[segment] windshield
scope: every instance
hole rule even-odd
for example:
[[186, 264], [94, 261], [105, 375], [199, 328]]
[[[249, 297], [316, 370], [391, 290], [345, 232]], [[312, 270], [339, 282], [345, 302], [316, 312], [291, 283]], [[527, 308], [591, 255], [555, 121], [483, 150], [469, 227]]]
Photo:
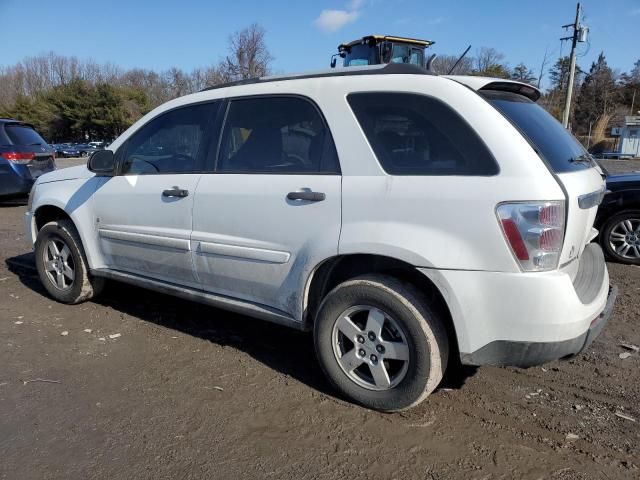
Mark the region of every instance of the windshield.
[[360, 66], [373, 65], [377, 63], [376, 58], [376, 48], [372, 48], [365, 44], [352, 45], [349, 52], [346, 53], [344, 60], [344, 66]]
[[422, 48], [412, 47], [411, 45], [405, 44], [394, 43], [391, 48], [387, 50], [383, 48], [384, 53], [383, 58], [384, 63], [407, 63], [422, 66], [424, 65], [424, 53]]
[[569, 172], [593, 167], [595, 164], [590, 155], [578, 141], [553, 117], [544, 109], [529, 99], [521, 95], [509, 92], [491, 91], [480, 91], [481, 95], [485, 98], [521, 131], [529, 141], [537, 152], [550, 166], [557, 173]]
[[27, 125], [15, 124], [7, 124], [5, 127], [6, 134], [13, 145], [46, 145], [45, 141], [34, 129]]

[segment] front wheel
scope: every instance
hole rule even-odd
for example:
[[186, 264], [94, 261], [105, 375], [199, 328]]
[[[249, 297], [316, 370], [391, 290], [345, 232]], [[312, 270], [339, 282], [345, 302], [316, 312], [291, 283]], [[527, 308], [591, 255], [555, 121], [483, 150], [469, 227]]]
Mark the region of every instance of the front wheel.
[[601, 244], [604, 250], [610, 258], [622, 263], [636, 265], [640, 265], [640, 210], [621, 212], [611, 217], [605, 224], [601, 234]]
[[37, 270], [41, 281], [49, 294], [57, 301], [69, 304], [76, 304], [90, 299], [96, 295], [103, 289], [104, 279], [90, 276], [89, 270], [84, 251], [77, 231], [71, 221], [63, 219], [45, 224], [38, 233], [35, 246], [35, 257]]
[[333, 385], [347, 397], [366, 407], [383, 411], [397, 411], [409, 408], [419, 403], [435, 389], [442, 379], [448, 360], [448, 341], [446, 331], [441, 320], [429, 307], [415, 288], [392, 277], [381, 275], [366, 275], [340, 284], [326, 296], [319, 309], [314, 328], [314, 337], [316, 352], [323, 370]]

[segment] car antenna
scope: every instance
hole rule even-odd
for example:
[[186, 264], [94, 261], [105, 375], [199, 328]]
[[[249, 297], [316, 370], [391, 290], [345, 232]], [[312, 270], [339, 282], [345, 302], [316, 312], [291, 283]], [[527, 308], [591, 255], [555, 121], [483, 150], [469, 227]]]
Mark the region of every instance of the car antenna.
[[471, 47], [471, 45], [469, 45], [465, 51], [463, 53], [457, 60], [450, 70], [448, 71], [447, 75], [450, 75], [458, 65], [460, 61], [464, 58], [470, 49]]

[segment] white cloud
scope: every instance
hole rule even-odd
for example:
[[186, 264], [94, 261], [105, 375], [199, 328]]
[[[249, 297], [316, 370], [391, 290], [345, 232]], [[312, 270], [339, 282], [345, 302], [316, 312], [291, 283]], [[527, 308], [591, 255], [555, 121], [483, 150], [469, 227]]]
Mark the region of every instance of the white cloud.
[[440, 16], [432, 19], [426, 22], [426, 24], [431, 25], [435, 25], [440, 24], [444, 22], [445, 18]]
[[319, 16], [313, 22], [316, 27], [325, 32], [330, 33], [337, 31], [346, 25], [355, 21], [360, 15], [360, 11], [366, 0], [347, 0], [346, 10], [322, 10]]
[[359, 11], [331, 10], [323, 10], [314, 22], [317, 28], [329, 33], [334, 32], [340, 29], [344, 26], [355, 21], [359, 16]]
[[633, 16], [640, 15], [640, 8], [636, 8], [630, 11], [630, 15]]

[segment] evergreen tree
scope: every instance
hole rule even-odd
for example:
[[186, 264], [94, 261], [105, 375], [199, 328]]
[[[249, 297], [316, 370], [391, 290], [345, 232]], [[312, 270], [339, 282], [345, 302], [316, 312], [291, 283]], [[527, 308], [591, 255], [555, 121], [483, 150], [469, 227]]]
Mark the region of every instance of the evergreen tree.
[[607, 63], [604, 53], [601, 53], [596, 61], [592, 63], [590, 70], [586, 75], [578, 93], [575, 104], [574, 117], [575, 123], [582, 133], [587, 132], [590, 124], [595, 123], [602, 115], [609, 115], [614, 112], [619, 100], [615, 75]]
[[[554, 116], [559, 120], [562, 118], [562, 114], [565, 104], [566, 94], [569, 77], [570, 59], [567, 55], [558, 59], [554, 65], [549, 71], [549, 77], [551, 84], [549, 88], [540, 103]], [[574, 93], [578, 90], [583, 73], [582, 69], [577, 64], [574, 80]]]

